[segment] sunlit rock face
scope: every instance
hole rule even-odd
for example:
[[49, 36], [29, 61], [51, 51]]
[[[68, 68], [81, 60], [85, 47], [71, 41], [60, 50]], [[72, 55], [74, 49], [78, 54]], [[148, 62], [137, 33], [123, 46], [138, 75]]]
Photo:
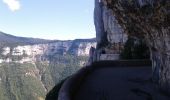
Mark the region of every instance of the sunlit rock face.
[[69, 53], [79, 56], [89, 56], [89, 52], [91, 47], [97, 48], [96, 47], [96, 42], [94, 41], [86, 41], [77, 40], [73, 41], [71, 46], [68, 51]]
[[[95, 55], [96, 59], [97, 60], [101, 60], [106, 58], [107, 57], [109, 57], [105, 60], [118, 59], [119, 59], [119, 57], [113, 55], [117, 54], [121, 54], [120, 53], [122, 50], [124, 45], [127, 40], [127, 34], [125, 34], [122, 28], [118, 22], [118, 21], [115, 17], [113, 12], [112, 9], [108, 8], [106, 4], [99, 0], [95, 0], [94, 18], [94, 21], [96, 30], [97, 48]], [[101, 55], [103, 53], [107, 56], [101, 56]], [[113, 54], [112, 57], [114, 58], [110, 58], [110, 55]], [[107, 55], [108, 53], [108, 56]]]
[[11, 62], [11, 61], [23, 63], [26, 62], [44, 61], [49, 61], [50, 59], [50, 57], [52, 57], [58, 54], [58, 55], [62, 55], [69, 54], [76, 56], [89, 56], [89, 51], [91, 47], [96, 47], [96, 41], [94, 40], [90, 40], [91, 39], [87, 40], [83, 40], [65, 41], [60, 41], [52, 43], [40, 44], [31, 45], [27, 45], [12, 47], [4, 47], [0, 53], [0, 63], [5, 62]]
[[95, 0], [94, 16], [94, 21], [96, 32], [96, 38], [97, 44], [98, 46], [103, 45], [101, 44], [105, 41], [107, 41], [106, 38], [107, 37], [105, 33], [104, 35], [104, 26], [103, 21], [102, 10], [103, 12], [102, 8], [102, 4], [98, 2], [100, 1], [99, 0]]
[[103, 16], [104, 30], [106, 34], [107, 32], [107, 38], [108, 42], [112, 44], [117, 43], [122, 43], [126, 42], [127, 38], [127, 34], [124, 34], [122, 27], [120, 26], [111, 9], [107, 8], [107, 6], [103, 5]]
[[[97, 1], [101, 4], [104, 10], [102, 12], [106, 15], [110, 12], [109, 16], [113, 16], [104, 18], [106, 17], [103, 18], [108, 20], [105, 22], [103, 22], [105, 26], [111, 26], [109, 25], [104, 23], [107, 23], [118, 22], [118, 23], [121, 27], [119, 31], [121, 34], [121, 28], [129, 35], [133, 35], [141, 37], [145, 37], [145, 38], [150, 49], [152, 62], [153, 62], [153, 80], [158, 83], [161, 89], [166, 91], [170, 93], [170, 5], [170, 1], [168, 0], [101, 0], [101, 3], [99, 0], [95, 0]], [[109, 29], [105, 27], [105, 31], [107, 30]], [[108, 41], [112, 40], [113, 39], [109, 38]], [[113, 27], [109, 27], [109, 28], [114, 29]], [[106, 32], [109, 33], [110, 29]], [[110, 34], [110, 36], [115, 36], [111, 34]]]

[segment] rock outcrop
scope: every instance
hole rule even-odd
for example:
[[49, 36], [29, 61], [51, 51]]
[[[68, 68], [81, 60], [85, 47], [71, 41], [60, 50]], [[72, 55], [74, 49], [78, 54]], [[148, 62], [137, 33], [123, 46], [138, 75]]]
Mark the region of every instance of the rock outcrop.
[[[102, 9], [103, 22], [104, 30], [107, 34], [106, 34], [108, 38], [106, 39], [111, 43], [118, 42], [119, 44], [119, 40], [116, 39], [124, 40], [124, 38], [122, 39], [120, 37], [122, 32], [126, 32], [129, 35], [133, 35], [145, 38], [150, 49], [153, 68], [153, 80], [158, 83], [159, 83], [160, 88], [165, 91], [170, 93], [170, 1], [168, 0], [99, 0], [94, 0], [99, 8], [98, 4], [103, 5], [98, 10]], [[103, 25], [99, 25], [95, 27], [100, 28], [98, 26], [102, 26]], [[99, 15], [101, 16], [101, 12], [99, 11]], [[100, 17], [96, 20], [102, 19]], [[98, 37], [102, 36], [103, 35], [99, 35]], [[97, 35], [99, 34], [97, 30]], [[114, 33], [120, 33], [118, 34], [118, 35]], [[101, 34], [105, 34], [104, 32]], [[117, 29], [117, 31], [114, 30]], [[100, 20], [99, 23], [101, 22]]]
[[99, 0], [95, 0], [94, 16], [94, 21], [96, 32], [96, 37], [98, 48], [101, 44], [102, 45], [103, 42], [108, 40], [106, 40], [106, 35], [102, 33], [104, 33], [104, 27], [102, 17], [103, 19], [102, 14], [102, 4], [97, 1]]
[[[119, 21], [115, 18], [114, 14], [111, 9], [109, 9], [105, 4], [101, 2], [103, 1], [95, 0], [94, 18], [94, 20], [96, 31], [97, 48], [96, 53], [96, 60], [109, 59], [107, 60], [115, 59], [119, 59], [118, 54], [119, 55], [122, 50], [124, 45], [127, 40], [127, 34], [125, 34], [122, 28], [118, 22]], [[108, 55], [109, 55], [113, 54], [111, 58], [106, 58], [108, 53]], [[104, 56], [100, 56], [103, 52], [105, 55], [105, 56], [106, 57], [102, 58]], [[115, 54], [116, 54], [116, 56], [114, 56]]]

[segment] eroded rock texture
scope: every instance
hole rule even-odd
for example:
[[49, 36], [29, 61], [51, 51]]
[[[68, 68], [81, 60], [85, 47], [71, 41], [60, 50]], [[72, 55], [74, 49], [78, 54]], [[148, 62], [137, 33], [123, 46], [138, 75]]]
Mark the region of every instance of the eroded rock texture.
[[124, 33], [121, 27], [118, 23], [118, 22], [113, 13], [112, 10], [103, 5], [103, 14], [102, 12], [103, 16], [104, 31], [106, 34], [107, 32], [107, 38], [108, 42], [112, 44], [117, 43], [122, 43], [126, 42], [127, 36], [126, 38], [127, 34], [124, 34]]
[[[125, 34], [122, 28], [118, 22], [118, 21], [114, 15], [114, 12], [113, 14], [112, 9], [108, 8], [103, 2], [99, 0], [95, 0], [94, 18], [94, 21], [96, 29], [97, 48], [96, 53], [96, 59], [99, 60], [100, 60], [100, 56], [102, 53], [107, 54], [120, 54], [121, 50], [122, 50], [124, 45], [127, 40], [127, 34]], [[114, 56], [113, 55], [113, 59], [119, 59], [119, 57], [114, 58]]]
[[[117, 35], [110, 34], [114, 28], [110, 23], [113, 23], [114, 20], [118, 21], [119, 25], [115, 27], [117, 27], [122, 26], [119, 28], [117, 28], [117, 33], [121, 33], [121, 27], [129, 35], [135, 35], [141, 37], [145, 37], [145, 39], [149, 42], [147, 42], [150, 49], [152, 62], [153, 62], [153, 80], [158, 83], [162, 90], [168, 91], [170, 94], [170, 1], [168, 0], [102, 0], [100, 4], [105, 8], [101, 8], [103, 9], [107, 9], [108, 12], [102, 11], [104, 15], [103, 19], [108, 21], [102, 23], [105, 25], [104, 30], [108, 35], [108, 41], [113, 42], [112, 40], [116, 40], [118, 38], [114, 39]], [[110, 17], [104, 16], [110, 13], [112, 17]], [[97, 0], [95, 0], [99, 2], [101, 1]]]
[[102, 18], [102, 10], [103, 12], [102, 8], [102, 4], [98, 1], [100, 0], [95, 0], [94, 16], [95, 21], [94, 19], [94, 21], [96, 32], [96, 36], [97, 46], [98, 44], [97, 48], [98, 46], [103, 45], [101, 44], [105, 41], [104, 37], [106, 36], [102, 33], [104, 33], [104, 26]]

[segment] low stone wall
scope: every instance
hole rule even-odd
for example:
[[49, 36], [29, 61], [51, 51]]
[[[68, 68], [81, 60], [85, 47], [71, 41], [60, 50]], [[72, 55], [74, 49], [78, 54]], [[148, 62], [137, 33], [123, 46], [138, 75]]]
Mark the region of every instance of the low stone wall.
[[102, 67], [134, 67], [151, 66], [151, 61], [149, 60], [122, 60], [114, 61], [110, 61], [106, 60], [108, 61], [103, 61], [95, 62], [90, 66], [83, 67], [83, 68], [78, 71], [78, 72], [73, 75], [68, 79], [65, 82], [62, 86], [59, 92], [59, 95], [58, 100], [72, 100], [72, 98], [77, 90], [79, 89], [81, 83], [85, 77], [95, 69]]
[[120, 58], [120, 54], [101, 54], [100, 56], [100, 60], [119, 60]]
[[68, 79], [65, 81], [61, 88], [59, 92], [59, 95], [58, 100], [71, 100], [71, 99], [75, 92], [79, 87], [82, 81], [86, 76], [93, 68], [91, 67], [83, 67], [83, 68], [78, 71], [78, 72], [73, 75]]

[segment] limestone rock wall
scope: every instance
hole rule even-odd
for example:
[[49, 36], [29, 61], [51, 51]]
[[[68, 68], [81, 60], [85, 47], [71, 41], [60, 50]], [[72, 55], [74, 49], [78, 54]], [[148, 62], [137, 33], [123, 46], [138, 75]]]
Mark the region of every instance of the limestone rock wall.
[[127, 34], [125, 34], [122, 28], [119, 24], [113, 13], [111, 9], [107, 8], [107, 6], [103, 5], [103, 18], [104, 30], [106, 34], [107, 32], [107, 39], [109, 43], [113, 44], [116, 43], [114, 44], [119, 43], [125, 43], [127, 39]]
[[150, 49], [153, 68], [153, 80], [158, 83], [161, 89], [166, 91], [170, 93], [170, 1], [168, 0], [104, 0], [98, 1], [100, 0], [94, 0], [99, 2], [105, 10], [101, 12], [105, 15], [111, 16], [113, 17], [104, 17], [105, 22], [103, 22], [105, 27], [105, 31], [107, 30], [108, 41], [112, 41], [110, 42], [113, 43], [112, 39], [117, 41], [117, 40], [113, 38], [117, 36], [114, 34], [109, 34], [112, 33], [112, 29], [115, 29], [110, 23], [117, 23], [118, 21], [118, 25], [116, 29], [121, 33], [121, 28], [129, 35], [133, 35], [145, 38]]
[[101, 44], [105, 41], [107, 41], [106, 38], [107, 37], [104, 33], [104, 27], [103, 20], [102, 11], [103, 13], [102, 4], [98, 1], [100, 0], [95, 0], [94, 16], [94, 21], [96, 32], [96, 39], [98, 47], [101, 45], [103, 45]]
[[82, 43], [78, 42], [73, 42], [71, 47], [70, 48], [68, 52], [70, 52], [72, 54], [79, 56], [89, 56], [89, 52], [91, 47], [97, 48], [96, 47], [96, 42], [80, 42]]
[[94, 41], [89, 41], [91, 42], [85, 41], [87, 42], [81, 41], [83, 42], [75, 41], [58, 41], [58, 42], [42, 44], [28, 45], [19, 46], [13, 47], [5, 47], [1, 49], [0, 56], [0, 63], [5, 62], [9, 62], [13, 61], [22, 63], [25, 62], [43, 61], [49, 61], [50, 57], [55, 56], [57, 54], [62, 55], [67, 54], [71, 54], [77, 56], [89, 56], [89, 52], [91, 47], [96, 47], [96, 42]]
[[[161, 88], [165, 91], [168, 91], [170, 94], [170, 33], [169, 35], [170, 29], [169, 32], [165, 29], [163, 29], [161, 33], [158, 33], [158, 31], [160, 31], [161, 30], [157, 30], [157, 32], [151, 33], [153, 34], [151, 35], [155, 37], [146, 36], [148, 37], [148, 38], [151, 54], [152, 63], [153, 67], [153, 78], [154, 82], [158, 83]], [[154, 36], [155, 35], [157, 36]]]
[[[94, 18], [94, 20], [96, 31], [96, 35], [97, 43], [99, 44], [104, 41], [108, 41], [108, 44], [106, 45], [110, 44], [121, 43], [125, 43], [127, 39], [127, 34], [125, 34], [122, 28], [115, 17], [114, 14], [111, 9], [110, 9], [104, 4], [100, 1], [99, 0], [95, 0]], [[105, 39], [107, 40], [102, 40]]]
[[[118, 22], [118, 21], [114, 15], [112, 9], [108, 8], [103, 2], [99, 0], [95, 0], [94, 18], [94, 20], [96, 31], [97, 47], [95, 55], [96, 59], [97, 60], [101, 60], [99, 56], [103, 53], [110, 55], [111, 54], [120, 54], [120, 53], [122, 50], [124, 45], [127, 40], [127, 34], [124, 33], [124, 31]], [[117, 57], [112, 59], [119, 59], [119, 57], [115, 56]]]

